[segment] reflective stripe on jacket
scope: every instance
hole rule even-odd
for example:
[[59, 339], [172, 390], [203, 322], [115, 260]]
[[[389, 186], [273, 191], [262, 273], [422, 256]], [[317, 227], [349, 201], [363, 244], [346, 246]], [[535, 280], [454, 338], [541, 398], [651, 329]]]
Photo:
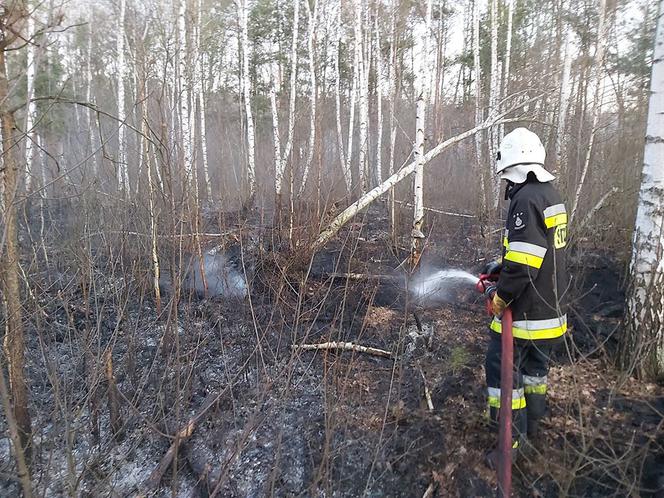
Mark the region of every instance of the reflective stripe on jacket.
[[[556, 339], [565, 334], [567, 327], [564, 300], [568, 280], [565, 257], [565, 250], [567, 242], [567, 212], [557, 191], [551, 183], [541, 183], [530, 176], [526, 183], [513, 186], [509, 193], [510, 202], [503, 245], [503, 266], [497, 286], [497, 294], [511, 306], [513, 314], [513, 334], [515, 338], [530, 340]], [[499, 320], [494, 320], [490, 327], [495, 332], [501, 333]]]

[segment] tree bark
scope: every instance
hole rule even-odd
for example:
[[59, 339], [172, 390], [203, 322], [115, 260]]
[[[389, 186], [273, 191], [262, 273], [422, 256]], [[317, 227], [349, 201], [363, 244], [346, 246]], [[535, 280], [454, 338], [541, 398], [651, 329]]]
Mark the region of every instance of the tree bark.
[[118, 22], [116, 46], [117, 56], [117, 99], [119, 128], [118, 133], [118, 149], [117, 168], [118, 186], [125, 196], [130, 196], [130, 189], [128, 171], [128, 166], [126, 160], [126, 147], [125, 128], [124, 123], [126, 119], [124, 78], [126, 74], [125, 43], [125, 20], [126, 0], [120, 0], [120, 11]]
[[[482, 107], [481, 71], [480, 56], [480, 23], [479, 0], [473, 0], [473, 48], [475, 104], [475, 125], [478, 126], [483, 122]], [[489, 200], [487, 196], [485, 180], [487, 174], [483, 165], [482, 157], [483, 153], [483, 146], [482, 133], [476, 133], [475, 138], [476, 168], [478, 175], [480, 190], [480, 212], [484, 215]]]
[[4, 251], [0, 251], [2, 293], [6, 303], [6, 322], [4, 340], [4, 350], [9, 378], [9, 384], [13, 407], [13, 412], [18, 428], [22, 448], [16, 450], [23, 452], [28, 463], [31, 456], [31, 420], [28, 408], [28, 393], [23, 369], [25, 362], [25, 348], [21, 296], [19, 278], [20, 273], [17, 225], [17, 212], [16, 199], [20, 169], [16, 156], [16, 128], [13, 113], [8, 109], [9, 101], [9, 91], [4, 44], [0, 43], [0, 119], [2, 127], [3, 174], [3, 205], [4, 235]]
[[416, 165], [414, 183], [414, 215], [411, 236], [411, 269], [415, 269], [421, 256], [423, 248], [423, 243], [425, 236], [423, 232], [424, 212], [424, 150], [426, 118], [426, 107], [429, 95], [430, 76], [429, 47], [428, 41], [430, 36], [432, 11], [432, 0], [428, 0], [426, 6], [425, 23], [422, 46], [420, 77], [421, 84], [416, 105], [416, 128], [414, 153]]
[[359, 120], [358, 169], [359, 189], [362, 194], [366, 191], [367, 187], [368, 159], [368, 121], [369, 117], [368, 108], [368, 71], [364, 48], [363, 39], [362, 23], [365, 17], [365, 9], [364, 0], [354, 0], [355, 9], [354, 28], [356, 60], [359, 92]]
[[352, 172], [350, 166], [350, 156], [352, 152], [352, 131], [354, 119], [355, 95], [355, 81], [354, 79], [349, 104], [350, 115], [349, 126], [348, 155], [345, 151], [341, 121], [341, 81], [339, 61], [341, 46], [341, 27], [342, 17], [341, 12], [342, 8], [340, 1], [337, 9], [336, 44], [334, 52], [335, 88], [336, 118], [337, 138], [339, 153], [340, 164], [348, 194], [351, 193], [353, 188], [352, 179]]
[[249, 56], [248, 19], [249, 9], [247, 4], [248, 0], [235, 0], [240, 23], [241, 35], [242, 59], [242, 86], [247, 128], [247, 171], [248, 191], [249, 197], [248, 204], [253, 205], [256, 192], [255, 157], [255, 132], [252, 108], [251, 105], [251, 93], [249, 73]]
[[630, 271], [632, 281], [627, 303], [625, 340], [623, 344], [623, 367], [646, 379], [664, 379], [664, 259], [662, 255], [664, 251], [664, 47], [664, 0], [659, 0], [659, 9], [653, 61], [643, 167], [642, 181], [636, 218]]
[[317, 95], [317, 86], [315, 68], [315, 26], [317, 15], [317, 2], [314, 0], [313, 10], [309, 4], [309, 0], [305, 0], [305, 5], [308, 19], [307, 36], [308, 62], [309, 66], [310, 88], [310, 104], [311, 108], [310, 115], [310, 135], [307, 154], [298, 195], [303, 195], [313, 160], [314, 151], [316, 140], [316, 117]]
[[563, 68], [561, 78], [559, 94], [558, 118], [555, 142], [555, 151], [556, 161], [554, 170], [556, 174], [561, 174], [563, 169], [563, 164], [565, 161], [564, 153], [565, 147], [566, 119], [570, 93], [570, 81], [572, 51], [570, 46], [573, 33], [571, 29], [568, 29], [565, 39]]
[[36, 103], [31, 99], [34, 93], [35, 71], [36, 60], [35, 55], [35, 41], [32, 39], [34, 35], [34, 13], [28, 17], [27, 33], [27, 37], [30, 41], [27, 46], [27, 58], [26, 77], [27, 89], [26, 94], [27, 108], [25, 124], [25, 134], [26, 138], [25, 147], [25, 191], [30, 192], [32, 177], [32, 165], [34, 153], [34, 148], [33, 141], [35, 136], [33, 129], [36, 110]]

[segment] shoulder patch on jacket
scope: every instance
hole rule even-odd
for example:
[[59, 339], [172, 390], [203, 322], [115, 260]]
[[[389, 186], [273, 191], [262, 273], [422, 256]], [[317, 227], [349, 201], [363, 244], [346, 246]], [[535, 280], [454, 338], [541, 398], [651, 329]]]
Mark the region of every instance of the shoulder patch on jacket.
[[510, 225], [509, 229], [510, 233], [512, 230], [517, 231], [523, 230], [526, 226], [528, 222], [528, 212], [525, 210], [521, 210], [513, 213], [510, 221]]

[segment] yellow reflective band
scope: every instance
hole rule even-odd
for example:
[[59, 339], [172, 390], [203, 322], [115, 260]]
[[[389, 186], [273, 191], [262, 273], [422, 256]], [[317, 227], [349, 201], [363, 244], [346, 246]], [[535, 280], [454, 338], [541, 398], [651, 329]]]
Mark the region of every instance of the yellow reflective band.
[[[512, 410], [522, 409], [526, 408], [526, 401], [525, 397], [521, 397], [517, 398], [512, 398]], [[500, 408], [501, 403], [500, 402], [500, 397], [492, 396], [488, 397], [489, 406], [493, 408]]]
[[509, 238], [505, 237], [503, 239], [503, 247], [507, 248], [509, 244], [508, 239]]
[[559, 225], [566, 224], [568, 220], [567, 213], [561, 213], [545, 218], [544, 221], [547, 228], [552, 228]]
[[512, 449], [515, 449], [519, 447], [519, 441], [517, 440], [513, 442]]
[[508, 251], [506, 254], [504, 259], [508, 261], [512, 261], [517, 263], [526, 265], [538, 269], [542, 266], [543, 258], [530, 254], [524, 252], [514, 251]]
[[547, 392], [547, 386], [546, 384], [543, 384], [539, 385], [528, 385], [524, 386], [524, 390], [525, 394], [536, 394], [545, 395]]
[[[512, 331], [514, 338], [529, 340], [553, 339], [562, 336], [567, 330], [567, 323], [564, 321], [561, 325], [554, 327], [535, 330], [530, 330], [523, 328], [513, 326]], [[490, 328], [493, 332], [501, 333], [502, 327], [500, 321], [494, 319], [491, 323]]]

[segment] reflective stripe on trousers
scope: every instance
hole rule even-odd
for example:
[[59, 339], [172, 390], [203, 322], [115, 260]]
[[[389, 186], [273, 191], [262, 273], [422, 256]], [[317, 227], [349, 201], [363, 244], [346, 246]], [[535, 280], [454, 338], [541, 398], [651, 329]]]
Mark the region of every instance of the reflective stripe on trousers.
[[[524, 389], [513, 389], [512, 392], [512, 410], [517, 410], [522, 409], [526, 407], [526, 401]], [[499, 388], [488, 387], [488, 403], [490, 408], [500, 408], [501, 400], [501, 389]]]

